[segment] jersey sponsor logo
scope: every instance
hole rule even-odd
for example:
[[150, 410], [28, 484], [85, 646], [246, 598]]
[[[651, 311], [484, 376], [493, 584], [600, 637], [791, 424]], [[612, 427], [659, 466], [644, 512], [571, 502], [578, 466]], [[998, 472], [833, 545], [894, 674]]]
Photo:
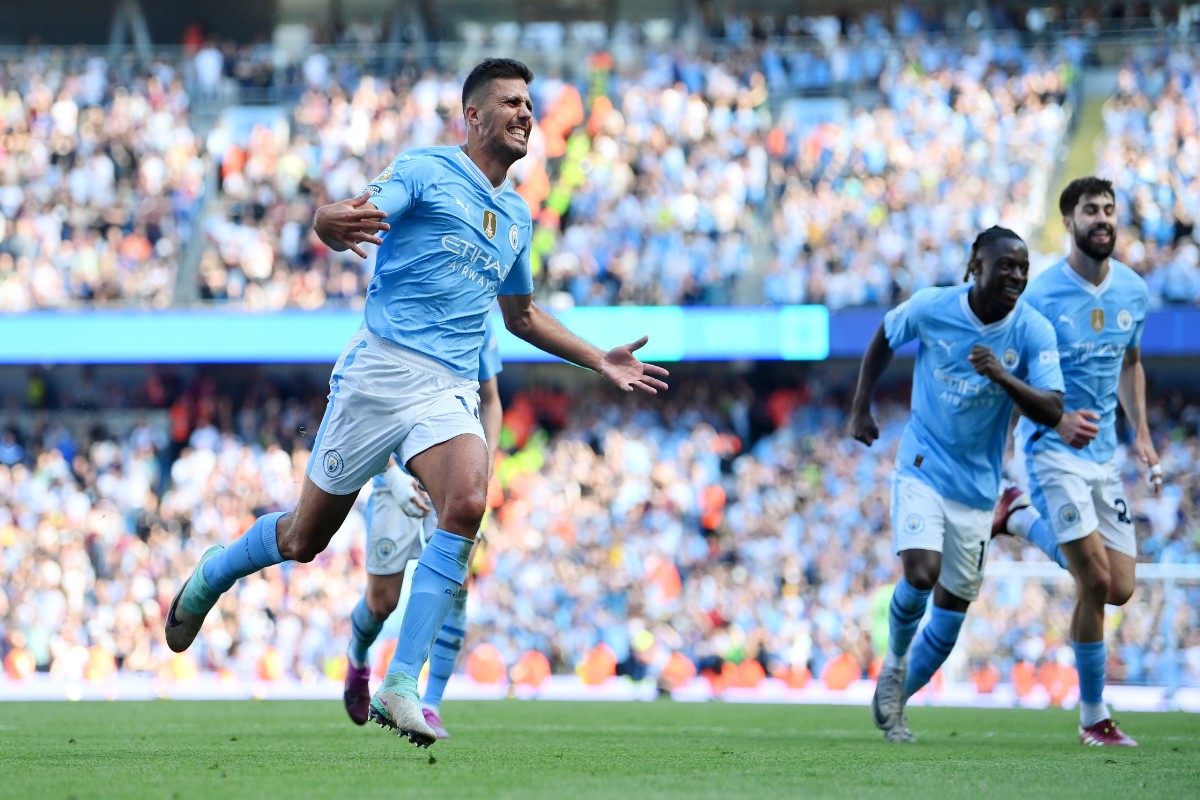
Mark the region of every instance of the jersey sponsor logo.
[[485, 209], [483, 219], [483, 231], [489, 240], [493, 240], [497, 232], [498, 220], [497, 215], [492, 211]]
[[448, 266], [453, 270], [490, 291], [498, 291], [499, 282], [506, 278], [513, 265], [507, 264], [494, 257], [482, 248], [453, 235], [445, 235], [441, 241], [443, 249], [456, 257]]
[[1069, 503], [1059, 508], [1058, 516], [1061, 523], [1066, 526], [1072, 526], [1078, 523], [1080, 519], [1080, 515], [1078, 509], [1074, 504]]
[[1038, 360], [1040, 365], [1048, 365], [1058, 363], [1060, 359], [1057, 350], [1044, 350], [1039, 352], [1039, 356]]
[[904, 520], [904, 527], [907, 534], [915, 534], [920, 533], [923, 529], [925, 524], [922, 516], [915, 514], [911, 514]]
[[1019, 353], [1013, 348], [1007, 348], [1004, 352], [1001, 359], [1003, 365], [1007, 370], [1012, 371], [1019, 364]]
[[383, 538], [375, 542], [373, 546], [374, 554], [377, 560], [384, 561], [390, 559], [396, 550], [395, 542], [391, 539]]
[[1097, 333], [1103, 332], [1105, 325], [1105, 313], [1104, 309], [1092, 309], [1090, 314], [1091, 328]]
[[514, 251], [519, 251], [519, 232], [517, 224], [513, 224], [510, 228], [509, 233], [509, 241], [510, 245]]
[[1133, 325], [1133, 318], [1131, 312], [1127, 309], [1122, 308], [1118, 313], [1117, 318], [1117, 326], [1122, 331], [1127, 331], [1131, 329]]
[[329, 450], [323, 457], [323, 470], [326, 475], [331, 478], [339, 476], [342, 472], [344, 468], [344, 460], [336, 450]]

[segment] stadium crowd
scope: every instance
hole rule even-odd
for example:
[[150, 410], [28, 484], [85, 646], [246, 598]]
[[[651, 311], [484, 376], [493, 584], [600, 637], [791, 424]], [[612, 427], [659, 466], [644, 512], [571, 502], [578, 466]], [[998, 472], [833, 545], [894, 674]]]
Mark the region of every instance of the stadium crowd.
[[[490, 496], [494, 510], [470, 599], [468, 649], [487, 641], [511, 667], [530, 649], [544, 653], [554, 674], [577, 671], [599, 643], [610, 648], [618, 673], [656, 677], [670, 653], [681, 653], [703, 670], [755, 659], [774, 676], [808, 668], [814, 676], [839, 657], [867, 675], [886, 635], [886, 599], [896, 575], [888, 515], [890, 461], [907, 411], [896, 402], [881, 413], [883, 439], [869, 450], [843, 437], [837, 394], [813, 386], [759, 386], [733, 381], [727, 390], [692, 381], [675, 388], [672, 403], [630, 402], [543, 387], [517, 393], [508, 403], [502, 457]], [[71, 679], [111, 662], [123, 670], [158, 673], [180, 669], [159, 634], [175, 581], [204, 548], [244, 528], [257, 514], [293, 504], [324, 399], [322, 393], [244, 372], [238, 397], [221, 393], [211, 375], [181, 383], [156, 373], [119, 402], [142, 410], [87, 415], [25, 414], [28, 426], [7, 425], [0, 451], [0, 661], [21, 650], [31, 666]], [[343, 662], [350, 612], [364, 585], [361, 502], [329, 549], [310, 564], [292, 563], [243, 580], [224, 598], [187, 658], [194, 667], [246, 677], [337, 675]], [[1015, 662], [1056, 663], [1069, 658], [1065, 638], [1070, 610], [1070, 585], [989, 579], [946, 672], [957, 680], [988, 667], [1007, 675]], [[1161, 498], [1152, 498], [1131, 462], [1122, 467], [1138, 526], [1142, 561], [1200, 562], [1200, 406], [1180, 393], [1160, 393], [1151, 420], [1170, 480]], [[1200, 586], [1167, 586], [1144, 582], [1109, 636], [1118, 643], [1109, 673], [1133, 684], [1200, 685]], [[1040, 554], [1001, 538], [991, 559], [1041, 559]]]
[[[1076, 77], [1088, 51], [1076, 36], [1027, 48], [1012, 31], [950, 38], [901, 15], [889, 25], [870, 15], [837, 29], [808, 20], [783, 20], [769, 29], [731, 22], [719, 43], [691, 49], [612, 40], [568, 74], [550, 67], [532, 85], [538, 120], [530, 154], [512, 172], [538, 223], [531, 253], [540, 299], [552, 305], [822, 303], [834, 307], [895, 303], [923, 286], [957, 281], [970, 233], [996, 223], [1030, 235], [1056, 213], [1043, 202], [1080, 88]], [[312, 49], [288, 69], [266, 44], [238, 46], [197, 39], [176, 56], [141, 67], [132, 59], [111, 62], [83, 50], [29, 49], [0, 63], [0, 311], [110, 305], [159, 307], [196, 302], [263, 311], [360, 303], [374, 263], [331, 253], [308, 230], [314, 208], [333, 199], [354, 195], [403, 148], [462, 141], [457, 71], [365, 56], [371, 48]], [[1147, 277], [1155, 303], [1195, 303], [1200, 295], [1200, 255], [1195, 232], [1198, 176], [1196, 46], [1165, 42], [1133, 49], [1104, 111], [1106, 134], [1097, 171], [1116, 180], [1123, 217], [1118, 254]], [[194, 116], [198, 100], [211, 110], [241, 95], [270, 102], [252, 125], [236, 114]], [[216, 193], [205, 198], [205, 178], [214, 169]], [[357, 26], [346, 36], [375, 41]]]

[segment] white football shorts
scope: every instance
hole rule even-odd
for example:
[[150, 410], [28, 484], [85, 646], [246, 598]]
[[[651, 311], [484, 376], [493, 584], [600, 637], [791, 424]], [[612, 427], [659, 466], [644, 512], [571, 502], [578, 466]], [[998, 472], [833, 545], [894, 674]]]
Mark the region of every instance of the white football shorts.
[[327, 407], [308, 463], [307, 474], [320, 488], [335, 495], [357, 493], [373, 476], [384, 470], [393, 452], [402, 465], [424, 450], [466, 433], [485, 439], [479, 416], [478, 381], [458, 375], [433, 360], [383, 339], [362, 327], [351, 339], [332, 370]]
[[943, 554], [938, 582], [948, 591], [967, 602], [977, 600], [981, 586], [990, 538], [993, 510], [980, 510], [944, 497], [929, 485], [915, 478], [894, 475], [892, 487], [892, 516], [894, 549], [896, 553], [914, 549], [934, 551]]
[[424, 517], [412, 517], [404, 513], [394, 494], [386, 488], [373, 484], [366, 511], [366, 570], [368, 574], [384, 576], [397, 574], [404, 571], [408, 562], [419, 558], [423, 547], [422, 538], [426, 542], [436, 526], [436, 512], [432, 511]]
[[1098, 463], [1057, 450], [1045, 450], [1026, 457], [1025, 464], [1028, 474], [1031, 499], [1042, 517], [1051, 524], [1059, 544], [1081, 539], [1098, 530], [1106, 548], [1136, 558], [1137, 553], [1135, 531], [1124, 486], [1114, 462]]

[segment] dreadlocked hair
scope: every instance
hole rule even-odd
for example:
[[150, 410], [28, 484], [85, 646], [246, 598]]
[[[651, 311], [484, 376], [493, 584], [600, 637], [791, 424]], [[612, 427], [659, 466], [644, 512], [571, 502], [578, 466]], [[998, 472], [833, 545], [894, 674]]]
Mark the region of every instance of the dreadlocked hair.
[[1005, 239], [1015, 239], [1019, 241], [1024, 240], [1012, 230], [998, 226], [992, 226], [978, 235], [972, 245], [964, 278], [964, 282], [970, 279], [973, 265], [977, 258], [979, 249], [993, 241]]

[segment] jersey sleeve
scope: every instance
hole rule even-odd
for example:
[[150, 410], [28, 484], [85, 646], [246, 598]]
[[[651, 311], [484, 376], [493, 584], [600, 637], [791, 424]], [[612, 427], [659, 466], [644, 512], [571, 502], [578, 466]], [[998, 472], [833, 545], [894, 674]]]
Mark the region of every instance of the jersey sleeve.
[[1148, 291], [1144, 282], [1139, 277], [1138, 282], [1138, 300], [1134, 326], [1127, 347], [1130, 348], [1139, 348], [1144, 328], [1149, 302]]
[[1030, 318], [1026, 328], [1027, 333], [1026, 352], [1026, 382], [1035, 389], [1062, 392], [1066, 391], [1062, 375], [1056, 335], [1053, 326], [1040, 314], [1028, 307], [1026, 311]]
[[503, 295], [514, 295], [519, 296], [533, 294], [533, 283], [529, 252], [530, 248], [528, 235], [526, 237], [526, 243], [518, 253], [516, 261], [499, 287], [498, 294]]
[[502, 364], [499, 351], [498, 338], [495, 333], [495, 328], [490, 315], [485, 322], [485, 333], [479, 359], [479, 370], [477, 379], [481, 384], [491, 379], [502, 371]]
[[409, 210], [420, 193], [419, 161], [411, 158], [406, 154], [401, 154], [394, 159], [385, 170], [368, 185], [367, 190], [371, 196], [371, 202], [391, 218], [402, 215]]
[[889, 311], [884, 318], [884, 331], [889, 345], [893, 350], [918, 337], [925, 311], [936, 289], [931, 288], [919, 291], [908, 300]]

